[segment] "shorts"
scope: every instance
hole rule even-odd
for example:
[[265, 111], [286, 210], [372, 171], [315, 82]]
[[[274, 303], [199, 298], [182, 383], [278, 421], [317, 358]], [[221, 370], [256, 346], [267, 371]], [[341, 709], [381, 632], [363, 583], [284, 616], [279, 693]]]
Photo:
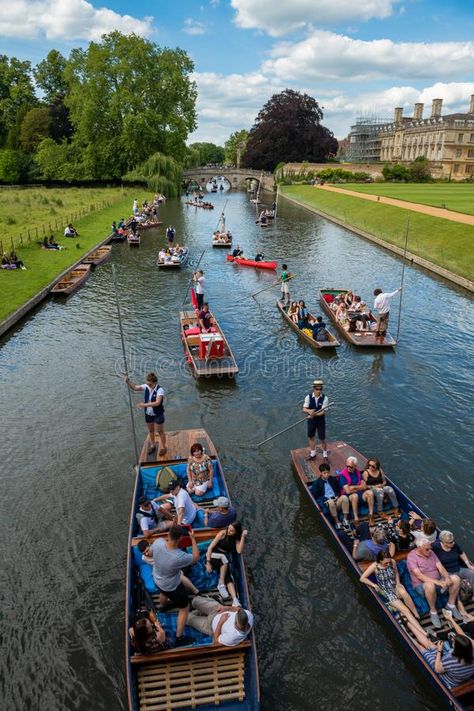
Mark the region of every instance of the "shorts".
[[157, 416], [155, 415], [149, 415], [145, 413], [145, 419], [146, 423], [153, 423], [160, 424], [158, 425], [164, 424], [165, 420], [164, 415]]
[[326, 431], [325, 416], [322, 416], [308, 419], [307, 426], [307, 434], [308, 438], [314, 438], [316, 431], [320, 440], [325, 440], [326, 435]]
[[182, 609], [188, 607], [190, 603], [186, 590], [183, 584], [181, 582], [176, 589], [172, 591], [165, 591], [160, 589], [163, 594], [170, 599], [171, 602], [175, 604], [178, 608]]
[[289, 294], [289, 285], [286, 283], [282, 283], [281, 288], [281, 292], [284, 294]]

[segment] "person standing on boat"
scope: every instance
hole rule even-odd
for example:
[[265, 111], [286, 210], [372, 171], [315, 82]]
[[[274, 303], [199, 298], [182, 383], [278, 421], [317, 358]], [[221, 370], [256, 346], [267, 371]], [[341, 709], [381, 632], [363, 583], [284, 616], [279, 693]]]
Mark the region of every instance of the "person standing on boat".
[[163, 402], [164, 398], [164, 390], [158, 383], [157, 375], [151, 371], [147, 376], [146, 383], [140, 385], [132, 383], [127, 376], [124, 380], [132, 391], [144, 391], [144, 403], [137, 403], [137, 408], [145, 409], [145, 419], [148, 430], [148, 440], [149, 446], [148, 453], [153, 453], [156, 449], [156, 433], [158, 433], [161, 445], [158, 455], [163, 456], [166, 452], [166, 434], [164, 428], [165, 419]]
[[308, 416], [307, 427], [307, 431], [309, 442], [310, 453], [306, 460], [310, 461], [315, 460], [317, 456], [315, 444], [315, 434], [317, 432], [323, 451], [323, 458], [327, 460], [328, 456], [326, 441], [326, 427], [325, 414], [329, 406], [328, 398], [323, 392], [323, 380], [314, 380], [312, 392], [306, 395], [304, 402], [303, 410]]
[[284, 306], [286, 303], [290, 304], [290, 295], [288, 283], [290, 276], [289, 272], [287, 270], [288, 268], [286, 264], [282, 264], [282, 271], [280, 277], [282, 298], [281, 299]]
[[202, 270], [199, 270], [193, 274], [193, 280], [196, 286], [196, 294], [198, 305], [200, 312], [203, 308], [204, 300], [204, 296], [205, 278]]
[[174, 227], [170, 225], [167, 229], [166, 231], [166, 235], [168, 242], [170, 248], [173, 244], [175, 235], [175, 231]]
[[375, 298], [374, 303], [374, 308], [377, 312], [376, 321], [377, 319], [375, 336], [385, 337], [388, 327], [389, 319], [390, 299], [392, 298], [401, 291], [402, 287], [400, 287], [393, 292], [385, 293], [379, 288], [375, 289], [373, 293]]
[[138, 201], [136, 198], [133, 202], [133, 204], [132, 211], [134, 215], [137, 215], [139, 211], [138, 206]]

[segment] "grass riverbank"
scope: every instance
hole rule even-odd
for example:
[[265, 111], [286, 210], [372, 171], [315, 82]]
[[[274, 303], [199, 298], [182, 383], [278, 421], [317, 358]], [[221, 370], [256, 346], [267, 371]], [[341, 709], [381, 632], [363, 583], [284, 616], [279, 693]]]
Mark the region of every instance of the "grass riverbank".
[[282, 195], [286, 195], [344, 222], [350, 227], [351, 225], [401, 248], [405, 245], [406, 222], [410, 217], [410, 228], [408, 244], [409, 251], [471, 281], [474, 273], [474, 227], [376, 202], [361, 200], [356, 197], [316, 189], [311, 186], [281, 186], [280, 191]]
[[[35, 240], [25, 246], [15, 248], [18, 257], [26, 264], [27, 270], [0, 270], [0, 322], [25, 303], [68, 267], [77, 262], [79, 258], [110, 234], [110, 226], [113, 220], [119, 221], [121, 217], [130, 217], [133, 199], [145, 196], [136, 195], [136, 189], [123, 191], [119, 188], [94, 191], [95, 202], [107, 199], [113, 201], [110, 206], [89, 214], [78, 220], [75, 224], [80, 236], [75, 239], [62, 237], [65, 225], [52, 232], [59, 243], [68, 248], [64, 250], [45, 250], [40, 248]], [[25, 203], [16, 203], [15, 213], [20, 227], [31, 223], [31, 218], [28, 214], [28, 208], [22, 206], [32, 199], [28, 190], [17, 191], [24, 195]], [[75, 211], [71, 208], [72, 203], [68, 201], [67, 190], [61, 190], [58, 194], [65, 204], [69, 204], [70, 212], [79, 212], [81, 205], [79, 201]], [[85, 189], [83, 205], [91, 203], [90, 189]], [[74, 200], [80, 196], [81, 189], [74, 189]], [[20, 220], [25, 214], [25, 221]], [[9, 245], [5, 250], [10, 251]]]
[[440, 208], [446, 208], [451, 211], [474, 215], [474, 183], [461, 184], [451, 183], [419, 184], [415, 183], [399, 184], [394, 183], [352, 184], [348, 183], [338, 186], [345, 189], [363, 193], [393, 198]]

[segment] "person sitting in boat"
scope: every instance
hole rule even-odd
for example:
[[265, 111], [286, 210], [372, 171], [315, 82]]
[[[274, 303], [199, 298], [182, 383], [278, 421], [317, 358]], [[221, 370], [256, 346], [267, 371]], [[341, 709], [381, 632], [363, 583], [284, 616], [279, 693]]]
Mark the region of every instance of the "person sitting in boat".
[[376, 457], [372, 457], [367, 462], [366, 468], [363, 474], [363, 478], [369, 489], [373, 491], [376, 501], [377, 511], [382, 517], [384, 516], [383, 509], [384, 500], [387, 496], [393, 508], [392, 516], [398, 516], [400, 513], [398, 500], [393, 487], [389, 485], [379, 461]]
[[327, 509], [333, 520], [336, 530], [342, 527], [337, 513], [342, 510], [344, 523], [348, 527], [349, 505], [349, 499], [345, 494], [341, 495], [339, 481], [337, 476], [330, 475], [330, 467], [328, 463], [324, 462], [319, 465], [320, 477], [314, 482], [309, 487], [312, 494], [320, 506]]
[[255, 257], [255, 261], [257, 262], [264, 261], [264, 253], [262, 252], [258, 252]]
[[308, 312], [306, 308], [304, 300], [300, 300], [298, 304], [298, 319], [297, 324], [300, 329], [307, 327], [308, 323]]
[[456, 575], [463, 579], [468, 580], [472, 588], [474, 588], [474, 566], [465, 553], [456, 542], [453, 533], [448, 530], [442, 530], [439, 535], [439, 539], [434, 543], [432, 549], [450, 575]]
[[436, 524], [430, 517], [423, 518], [414, 511], [409, 511], [409, 517], [412, 533], [415, 539], [415, 541], [421, 538], [427, 539], [430, 543], [434, 543], [436, 541], [438, 533]]
[[154, 612], [150, 611], [146, 611], [136, 616], [129, 630], [130, 637], [132, 646], [137, 653], [146, 655], [166, 650], [171, 646], [166, 638], [166, 633], [164, 629], [161, 625]]
[[343, 297], [344, 304], [346, 305], [347, 309], [350, 309], [352, 305], [354, 300], [354, 296], [352, 291], [350, 290], [348, 291], [347, 291]]
[[231, 560], [232, 556], [239, 555], [243, 553], [245, 542], [248, 532], [247, 530], [242, 528], [242, 524], [236, 520], [224, 530], [219, 532], [210, 544], [206, 552], [206, 570], [209, 574], [213, 571], [219, 571], [219, 581], [217, 587], [219, 594], [223, 600], [232, 597], [232, 606], [240, 606], [231, 570]]
[[[401, 583], [397, 564], [386, 549], [377, 553], [375, 562], [368, 567], [360, 577], [360, 581], [369, 587], [373, 588], [377, 593], [383, 596], [388, 604], [399, 612], [406, 620], [410, 629], [414, 632], [425, 634], [424, 630], [419, 621], [420, 615], [410, 595], [406, 589]], [[375, 582], [370, 578], [375, 576]]]
[[354, 518], [354, 525], [358, 525], [359, 521], [358, 514], [358, 509], [359, 503], [364, 503], [368, 506], [369, 514], [368, 516], [369, 524], [374, 525], [373, 511], [374, 509], [374, 494], [367, 486], [365, 482], [362, 478], [361, 472], [357, 469], [357, 459], [353, 456], [349, 456], [346, 461], [346, 467], [340, 472], [339, 481], [342, 492], [347, 495], [351, 504]]
[[427, 538], [421, 537], [416, 540], [416, 548], [409, 553], [406, 560], [413, 587], [418, 594], [425, 597], [429, 605], [431, 622], [433, 626], [439, 629], [441, 624], [436, 605], [437, 591], [447, 591], [449, 596], [446, 607], [456, 619], [463, 619], [456, 606], [456, 603], [460, 587], [460, 580], [459, 576], [449, 574], [431, 548], [432, 544]]
[[235, 258], [243, 256], [243, 250], [241, 250], [239, 245], [237, 245], [237, 247], [233, 250], [232, 255]]
[[70, 222], [66, 227], [64, 233], [64, 237], [78, 237], [79, 235], [77, 231]]
[[146, 496], [141, 496], [138, 501], [139, 507], [136, 517], [141, 530], [145, 538], [149, 538], [156, 534], [169, 529], [173, 522], [173, 517], [170, 512], [171, 506], [170, 502], [159, 505], [156, 499], [150, 499]]
[[262, 210], [262, 214], [260, 216], [260, 220], [259, 220], [261, 225], [266, 225], [267, 223], [267, 218], [264, 212]]
[[378, 553], [382, 551], [388, 551], [392, 556], [395, 552], [395, 546], [389, 542], [384, 526], [378, 525], [371, 531], [368, 522], [362, 522], [356, 529], [356, 536], [353, 543], [352, 556], [358, 561], [364, 560], [374, 561]]
[[167, 254], [164, 248], [162, 248], [159, 252], [158, 258], [160, 262], [165, 262]]
[[409, 550], [414, 546], [415, 538], [411, 532], [410, 523], [404, 519], [400, 519], [394, 522], [390, 516], [387, 520], [387, 534], [390, 542], [394, 544], [397, 551], [402, 551]]
[[[145, 539], [143, 539], [138, 542], [137, 546], [138, 550], [142, 553], [142, 562], [147, 564], [153, 567], [153, 553], [152, 542]], [[196, 587], [188, 577], [184, 575], [183, 571], [181, 571], [181, 582], [186, 589], [193, 595], [197, 595], [199, 592], [198, 588]]]
[[356, 331], [358, 327], [366, 330], [373, 318], [367, 309], [366, 303], [361, 301], [361, 297], [357, 295], [354, 295], [354, 299], [350, 308], [349, 317], [350, 321], [349, 326], [349, 331], [352, 332]]
[[187, 473], [188, 481], [186, 489], [189, 493], [201, 497], [210, 489], [212, 489], [213, 481], [213, 464], [211, 459], [204, 451], [203, 446], [199, 443], [195, 443], [191, 446], [190, 455], [187, 462]]
[[235, 507], [231, 506], [228, 498], [224, 496], [220, 496], [213, 500], [213, 507], [204, 509], [204, 525], [213, 528], [222, 528], [227, 526], [234, 522], [237, 518], [237, 511]]
[[176, 523], [180, 526], [183, 524], [192, 525], [197, 515], [197, 508], [186, 489], [182, 488], [178, 479], [170, 484], [167, 494], [165, 494], [157, 498], [156, 501], [161, 500], [168, 500], [170, 494], [172, 495], [173, 503], [176, 513]]
[[335, 313], [336, 320], [340, 322], [340, 323], [344, 325], [348, 322], [348, 313], [347, 308], [344, 302], [342, 301], [338, 306]]
[[288, 307], [287, 314], [295, 324], [298, 320], [298, 304], [296, 301], [292, 301], [289, 305]]
[[438, 641], [436, 645], [425, 634], [416, 636], [418, 640], [414, 642], [422, 654], [425, 660], [439, 677], [449, 690], [472, 678], [474, 674], [474, 664], [473, 643], [465, 634], [456, 634], [452, 641], [452, 647], [448, 642]]
[[214, 319], [209, 311], [209, 307], [208, 302], [204, 302], [202, 308], [198, 314], [199, 323], [201, 328], [201, 332], [206, 333], [210, 332], [212, 327], [214, 323]]
[[324, 342], [328, 340], [326, 327], [326, 323], [323, 321], [321, 316], [317, 316], [310, 326], [311, 327], [313, 340], [320, 342]]

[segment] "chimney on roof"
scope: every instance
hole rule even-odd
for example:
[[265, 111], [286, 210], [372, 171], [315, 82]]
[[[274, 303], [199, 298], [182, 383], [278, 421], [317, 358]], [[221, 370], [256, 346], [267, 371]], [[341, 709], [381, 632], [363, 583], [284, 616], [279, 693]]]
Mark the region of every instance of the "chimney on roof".
[[403, 107], [396, 107], [394, 113], [394, 121], [395, 123], [399, 123], [402, 121]]
[[470, 100], [470, 104], [469, 113], [474, 113], [474, 94], [472, 94]]
[[422, 103], [415, 103], [414, 110], [414, 114], [413, 116], [414, 120], [422, 120], [423, 116], [423, 112], [424, 104]]
[[433, 99], [432, 104], [432, 108], [431, 117], [440, 117], [441, 115], [443, 99], [441, 98], [436, 98], [438, 99]]

